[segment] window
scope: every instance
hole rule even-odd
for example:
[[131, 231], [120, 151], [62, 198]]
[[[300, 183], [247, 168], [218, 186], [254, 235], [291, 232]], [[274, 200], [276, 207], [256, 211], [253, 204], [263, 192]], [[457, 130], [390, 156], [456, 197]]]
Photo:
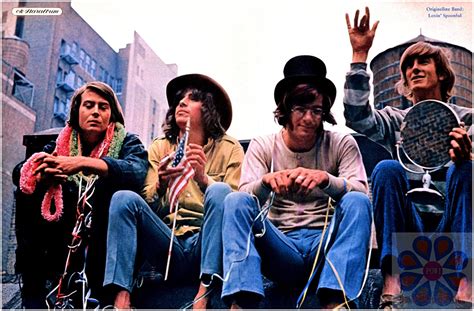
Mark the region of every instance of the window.
[[99, 66], [99, 75], [98, 80], [104, 82], [104, 83], [108, 83], [109, 75], [107, 71], [108, 70], [106, 70], [101, 66]]
[[110, 88], [115, 89], [116, 85], [114, 84], [116, 83], [114, 78], [111, 76], [109, 78], [109, 82], [108, 84], [112, 87]]
[[[18, 16], [16, 21], [15, 34], [18, 38], [23, 38], [24, 24], [24, 16]], [[18, 7], [24, 7], [26, 6], [26, 2], [25, 1], [21, 1], [18, 3]]]
[[69, 109], [69, 105], [67, 101], [65, 100], [61, 100], [61, 108], [63, 109], [62, 111], [65, 117], [66, 119], [68, 114]]
[[75, 82], [75, 88], [78, 88], [85, 84], [85, 83], [84, 79], [80, 76], [77, 76], [77, 78]]
[[32, 107], [33, 103], [34, 85], [29, 81], [16, 69], [14, 69], [13, 84], [12, 95], [20, 101], [31, 107]]
[[84, 68], [85, 55], [85, 51], [82, 49], [81, 48], [79, 55], [79, 62], [81, 67]]
[[151, 131], [150, 138], [152, 141], [155, 135], [154, 134], [155, 126], [153, 123], [151, 126]]
[[54, 102], [53, 113], [57, 113], [55, 112], [59, 110], [60, 101], [58, 97], [56, 95], [54, 98]]
[[57, 73], [56, 78], [56, 82], [57, 84], [62, 83], [63, 79], [63, 70], [60, 68], [59, 67]]
[[67, 100], [61, 100], [57, 97], [54, 98], [53, 116], [58, 119], [62, 121], [66, 121], [68, 112], [68, 105], [66, 101]]
[[98, 80], [102, 81], [102, 80], [104, 69], [102, 66], [99, 66], [99, 71]]
[[121, 94], [122, 92], [122, 79], [117, 79], [116, 82], [116, 86], [115, 90], [117, 94]]
[[77, 51], [77, 44], [75, 43], [72, 45], [68, 43], [64, 40], [61, 40], [61, 42], [60, 55], [63, 60], [70, 65], [75, 65], [79, 63], [79, 62], [76, 57]]
[[96, 74], [96, 61], [94, 60], [92, 60], [90, 68], [90, 74], [95, 80]]
[[78, 44], [75, 42], [74, 41], [71, 48], [71, 52], [74, 56], [77, 55], [78, 48]]
[[[17, 36], [19, 38], [23, 38], [24, 24], [24, 16], [18, 16], [17, 18], [15, 30], [15, 36]], [[21, 1], [20, 4], [22, 3]]]
[[68, 74], [66, 76], [68, 82], [71, 82], [71, 85], [74, 85], [76, 78], [76, 73], [72, 70], [70, 70]]
[[90, 67], [91, 59], [89, 55], [87, 54], [86, 53], [85, 59], [85, 63], [84, 68], [86, 72], [90, 73]]
[[107, 71], [105, 69], [103, 72], [102, 82], [107, 83], [108, 83], [108, 79], [109, 75]]
[[61, 46], [60, 50], [61, 54], [65, 54], [69, 52], [70, 48], [68, 44], [67, 44], [65, 40], [61, 40]]

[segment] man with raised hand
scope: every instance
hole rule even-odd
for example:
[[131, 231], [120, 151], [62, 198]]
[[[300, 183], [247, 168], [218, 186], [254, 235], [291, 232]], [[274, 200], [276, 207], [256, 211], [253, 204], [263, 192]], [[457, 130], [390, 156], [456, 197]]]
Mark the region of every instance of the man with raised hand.
[[[405, 195], [413, 185], [400, 163], [393, 160], [384, 160], [377, 165], [372, 174], [372, 188], [375, 222], [378, 246], [381, 250], [380, 263], [384, 281], [380, 304], [381, 309], [402, 308], [406, 300], [402, 292], [399, 275], [391, 269], [398, 255], [397, 246], [391, 243], [395, 233], [406, 232], [424, 232], [425, 228], [417, 208], [422, 206], [413, 202]], [[403, 110], [388, 106], [380, 110], [373, 109], [369, 102], [370, 88], [366, 63], [379, 21], [375, 22], [370, 28], [370, 10], [366, 8], [364, 16], [359, 20], [359, 13], [357, 9], [352, 26], [348, 13], [346, 19], [353, 54], [350, 70], [347, 74], [344, 89], [344, 114], [347, 126], [383, 145], [395, 155], [395, 145], [400, 137], [400, 127], [409, 109]], [[449, 103], [455, 79], [455, 75], [448, 56], [449, 51], [426, 42], [417, 42], [406, 49], [400, 60], [400, 80], [396, 86], [399, 92], [415, 105], [421, 101], [430, 99], [445, 102], [453, 109], [465, 126], [471, 126], [473, 109], [462, 107]], [[447, 171], [444, 187], [446, 188], [445, 210], [436, 231], [443, 232], [459, 233], [459, 244], [462, 252], [472, 259], [471, 237], [472, 233], [472, 147], [470, 129], [461, 126], [453, 129], [449, 135], [452, 139], [449, 154], [453, 163]], [[471, 287], [471, 278], [469, 274], [460, 280], [454, 302], [460, 305], [472, 304]]]

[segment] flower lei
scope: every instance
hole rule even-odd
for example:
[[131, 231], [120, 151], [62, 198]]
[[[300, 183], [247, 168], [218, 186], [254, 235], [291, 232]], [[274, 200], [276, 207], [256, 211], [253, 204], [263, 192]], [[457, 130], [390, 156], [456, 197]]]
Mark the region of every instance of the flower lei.
[[[121, 150], [126, 133], [124, 126], [120, 123], [115, 123], [110, 123], [107, 128], [104, 139], [93, 149], [90, 155], [91, 158], [100, 158], [105, 155], [117, 159]], [[59, 220], [63, 212], [63, 205], [62, 188], [61, 184], [55, 184], [48, 189], [43, 199], [41, 207], [41, 213], [44, 219], [51, 222]], [[55, 153], [60, 156], [80, 156], [82, 153], [79, 133], [68, 125], [59, 133], [56, 143]], [[45, 153], [42, 152], [34, 154], [26, 161], [21, 170], [20, 179], [20, 188], [23, 193], [27, 194], [31, 194], [35, 191], [37, 182], [34, 172], [41, 163], [37, 159]], [[77, 186], [80, 187], [80, 177], [89, 178], [80, 172], [68, 177], [68, 181], [74, 181]], [[51, 214], [51, 201], [54, 201], [55, 212]]]

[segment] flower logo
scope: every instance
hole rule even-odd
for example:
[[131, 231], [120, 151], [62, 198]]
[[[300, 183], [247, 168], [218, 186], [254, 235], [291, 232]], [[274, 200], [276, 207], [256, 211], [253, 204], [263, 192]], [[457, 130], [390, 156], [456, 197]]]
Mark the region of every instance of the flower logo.
[[455, 249], [453, 239], [445, 235], [430, 237], [418, 236], [413, 239], [410, 249], [400, 252], [398, 259], [398, 265], [401, 270], [400, 275], [401, 286], [403, 291], [410, 294], [413, 302], [418, 306], [425, 307], [432, 303], [442, 306], [446, 306], [452, 303], [461, 279], [466, 276], [464, 269], [467, 267], [469, 259], [466, 254]]

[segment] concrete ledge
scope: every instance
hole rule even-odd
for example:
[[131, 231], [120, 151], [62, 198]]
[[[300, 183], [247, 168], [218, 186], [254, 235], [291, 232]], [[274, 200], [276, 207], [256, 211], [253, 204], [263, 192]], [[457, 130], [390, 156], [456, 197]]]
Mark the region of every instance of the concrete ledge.
[[[193, 308], [191, 304], [197, 292], [198, 284], [191, 284], [183, 286], [170, 286], [163, 283], [154, 284], [152, 283], [146, 283], [140, 288], [135, 290], [132, 296], [132, 301], [135, 308], [142, 309], [174, 309]], [[265, 291], [265, 298], [260, 302], [259, 309], [294, 309], [300, 292], [295, 290], [278, 286], [270, 281], [266, 279], [264, 283]], [[356, 301], [357, 307], [361, 309], [377, 309], [382, 287], [382, 277], [379, 269], [370, 269], [368, 277], [361, 296]], [[228, 308], [220, 298], [220, 289], [216, 289], [210, 294], [211, 299], [210, 308], [215, 309], [224, 309]], [[316, 309], [320, 308], [319, 301], [314, 293], [309, 293], [302, 308], [307, 309]]]
[[3, 279], [2, 282], [2, 310], [22, 309], [21, 308], [21, 296], [19, 284], [17, 282], [5, 283]]

